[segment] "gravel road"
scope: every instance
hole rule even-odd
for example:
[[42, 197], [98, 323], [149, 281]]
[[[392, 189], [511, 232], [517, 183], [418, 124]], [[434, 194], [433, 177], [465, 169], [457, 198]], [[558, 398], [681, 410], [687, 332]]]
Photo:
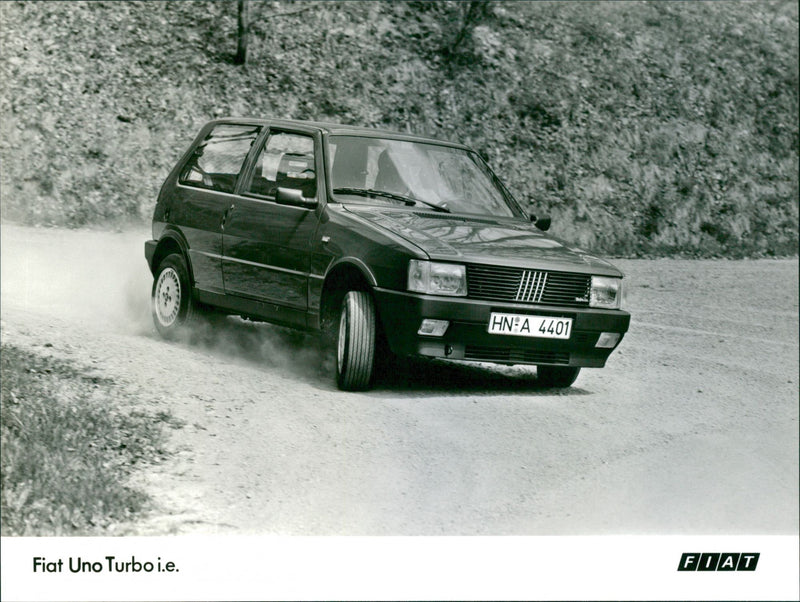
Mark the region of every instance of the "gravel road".
[[35, 229], [2, 225], [2, 340], [89, 366], [116, 382], [120, 399], [155, 410], [167, 409], [186, 426], [171, 433], [174, 457], [137, 478], [152, 495], [157, 509], [127, 532], [150, 535], [180, 533], [421, 535], [668, 534], [798, 534], [798, 261], [618, 260], [629, 279], [628, 307], [633, 317], [630, 332], [603, 370], [584, 370], [573, 388], [558, 393], [533, 387], [532, 369], [414, 363], [385, 378], [369, 393], [336, 391], [328, 365], [309, 336], [234, 319], [202, 334], [200, 342], [172, 343], [159, 340], [151, 325], [148, 303], [151, 278], [142, 255], [147, 230], [118, 232]]

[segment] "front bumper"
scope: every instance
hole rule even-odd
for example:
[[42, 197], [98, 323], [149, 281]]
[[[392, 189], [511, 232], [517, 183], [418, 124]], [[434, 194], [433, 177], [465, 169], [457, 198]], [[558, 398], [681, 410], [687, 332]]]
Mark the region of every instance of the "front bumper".
[[[379, 317], [391, 349], [397, 355], [416, 355], [449, 359], [480, 361], [508, 364], [556, 365], [582, 367], [603, 367], [609, 354], [618, 346], [629, 326], [630, 314], [624, 311], [507, 303], [413, 294], [377, 288], [374, 292]], [[488, 330], [489, 316], [494, 312], [573, 318], [571, 337], [566, 340], [489, 334]], [[417, 334], [421, 322], [424, 318], [447, 320], [451, 323], [442, 337], [425, 336]], [[620, 339], [613, 348], [600, 348], [595, 345], [602, 332], [619, 333]]]

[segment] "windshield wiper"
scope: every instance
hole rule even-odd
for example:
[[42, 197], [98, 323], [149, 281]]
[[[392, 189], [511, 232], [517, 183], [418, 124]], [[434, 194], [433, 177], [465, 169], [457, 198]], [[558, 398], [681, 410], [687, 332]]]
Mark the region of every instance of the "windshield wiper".
[[372, 189], [368, 189], [344, 187], [342, 188], [335, 188], [333, 191], [334, 194], [349, 194], [370, 197], [384, 197], [404, 203], [407, 205], [415, 205], [420, 202], [437, 210], [443, 212], [450, 212], [449, 208], [419, 199], [416, 199], [395, 193]]
[[443, 205], [439, 205], [435, 203], [427, 201], [420, 199], [415, 199], [416, 202], [420, 202], [436, 210], [437, 211], [449, 213], [451, 212], [450, 209]]

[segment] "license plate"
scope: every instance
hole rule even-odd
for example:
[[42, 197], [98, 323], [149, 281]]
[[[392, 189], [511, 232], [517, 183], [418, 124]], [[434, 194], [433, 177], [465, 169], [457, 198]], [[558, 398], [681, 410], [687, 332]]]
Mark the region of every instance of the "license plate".
[[560, 339], [569, 339], [572, 325], [572, 318], [556, 318], [552, 317], [499, 313], [490, 313], [488, 332], [493, 334], [521, 336]]

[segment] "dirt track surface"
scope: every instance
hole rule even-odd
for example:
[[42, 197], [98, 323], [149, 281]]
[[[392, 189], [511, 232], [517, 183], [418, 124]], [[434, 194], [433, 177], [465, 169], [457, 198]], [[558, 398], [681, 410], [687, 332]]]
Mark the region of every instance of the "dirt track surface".
[[186, 426], [171, 433], [176, 456], [138, 478], [157, 506], [142, 523], [124, 528], [125, 532], [150, 535], [176, 533], [425, 535], [512, 534], [797, 534], [798, 528], [798, 260], [719, 261], [631, 260], [615, 261], [629, 276], [628, 307], [633, 316], [630, 332], [603, 370], [584, 370], [573, 388], [555, 392], [536, 388], [533, 369], [414, 363], [385, 378], [369, 393], [346, 393], [336, 390], [330, 370], [311, 338], [273, 327], [229, 319], [194, 343], [167, 343], [154, 334], [148, 308], [151, 279], [142, 254], [147, 231], [119, 233], [2, 227], [2, 340], [90, 367], [115, 381], [121, 399], [155, 410], [167, 409]]

